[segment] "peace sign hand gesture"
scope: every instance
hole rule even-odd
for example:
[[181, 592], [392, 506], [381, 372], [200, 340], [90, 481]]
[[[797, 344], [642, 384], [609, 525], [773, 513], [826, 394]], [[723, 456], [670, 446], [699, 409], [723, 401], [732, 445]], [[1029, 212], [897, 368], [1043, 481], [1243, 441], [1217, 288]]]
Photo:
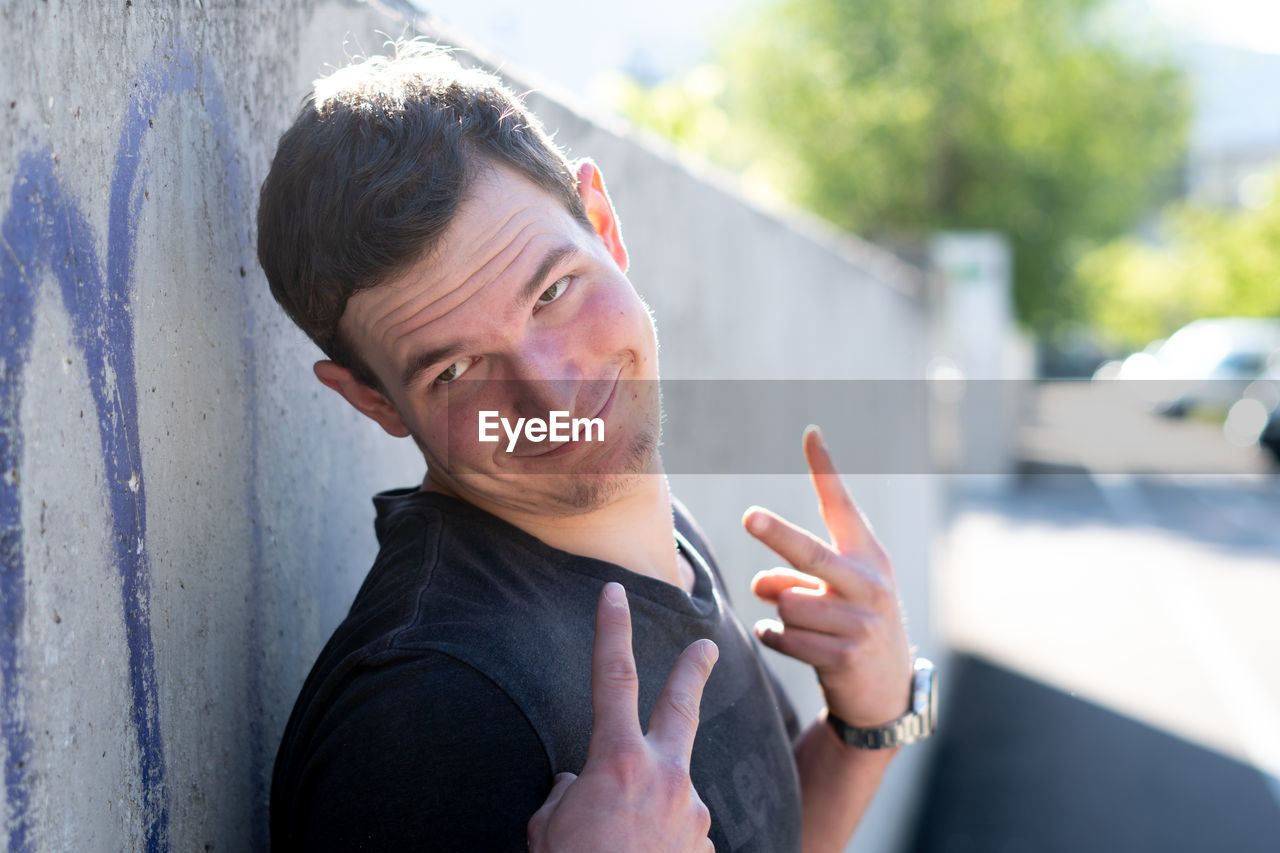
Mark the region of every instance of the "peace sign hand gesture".
[[912, 672], [911, 648], [903, 620], [891, 561], [841, 481], [818, 429], [810, 426], [803, 436], [804, 452], [830, 543], [764, 509], [752, 506], [742, 517], [748, 532], [789, 562], [792, 568], [776, 568], [756, 574], [751, 589], [761, 599], [777, 606], [779, 620], [762, 620], [755, 625], [755, 633], [766, 646], [815, 666], [829, 710], [855, 727], [873, 727], [892, 721], [907, 711]]
[[632, 649], [631, 619], [624, 589], [617, 583], [606, 584], [598, 603], [591, 675], [593, 723], [586, 761], [581, 774], [559, 773], [545, 802], [527, 825], [528, 847], [535, 853], [593, 853], [604, 849], [621, 853], [714, 853], [708, 836], [711, 815], [694, 789], [690, 777], [690, 760], [698, 725], [701, 694], [719, 653], [711, 640], [696, 641], [684, 651], [674, 665], [650, 717], [647, 733], [642, 732], [638, 716], [639, 682]]

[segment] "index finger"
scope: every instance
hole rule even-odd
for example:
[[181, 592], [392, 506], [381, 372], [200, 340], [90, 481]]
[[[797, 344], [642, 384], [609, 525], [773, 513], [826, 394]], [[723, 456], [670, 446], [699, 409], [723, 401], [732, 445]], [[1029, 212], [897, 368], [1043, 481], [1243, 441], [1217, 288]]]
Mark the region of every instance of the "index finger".
[[846, 555], [838, 552], [826, 541], [770, 511], [759, 507], [750, 507], [744, 515], [744, 522], [749, 532], [760, 541], [785, 559], [801, 574], [820, 579], [837, 592], [855, 601], [863, 600], [878, 589], [886, 589], [889, 584], [889, 575], [861, 555]]
[[679, 761], [684, 769], [689, 769], [692, 750], [700, 718], [700, 706], [703, 690], [718, 657], [718, 647], [711, 640], [700, 640], [690, 645], [681, 655], [672, 669], [650, 717], [647, 738], [664, 754]]
[[631, 619], [624, 589], [620, 584], [611, 582], [604, 585], [598, 602], [592, 660], [591, 682], [593, 718], [592, 731], [588, 749], [588, 762], [602, 750], [611, 751], [628, 744], [638, 743], [642, 737], [638, 717], [638, 678], [632, 650]]
[[846, 555], [865, 550], [882, 550], [869, 524], [847, 490], [835, 467], [820, 430], [816, 425], [810, 425], [803, 433], [802, 444], [811, 479], [818, 497], [820, 513], [831, 537], [833, 546], [838, 552]]

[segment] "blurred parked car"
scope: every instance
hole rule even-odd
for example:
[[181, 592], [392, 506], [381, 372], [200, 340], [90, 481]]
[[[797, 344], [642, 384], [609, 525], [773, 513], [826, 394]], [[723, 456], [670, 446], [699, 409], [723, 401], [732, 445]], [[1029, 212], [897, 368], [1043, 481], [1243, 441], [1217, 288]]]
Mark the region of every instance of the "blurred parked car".
[[1256, 438], [1257, 443], [1270, 452], [1276, 465], [1280, 467], [1280, 347], [1269, 356], [1266, 370], [1261, 379], [1251, 384], [1246, 390], [1241, 403], [1251, 399], [1258, 401], [1266, 412], [1266, 419]]
[[1258, 443], [1270, 452], [1276, 465], [1280, 465], [1280, 405], [1271, 410], [1267, 422], [1258, 438]]
[[1246, 388], [1264, 373], [1269, 355], [1280, 348], [1280, 319], [1258, 318], [1205, 318], [1188, 323], [1163, 342], [1156, 342], [1117, 365], [1106, 365], [1096, 374], [1097, 378], [1153, 380], [1148, 398], [1157, 412], [1172, 417], [1181, 417], [1198, 408], [1224, 414], [1241, 398]]

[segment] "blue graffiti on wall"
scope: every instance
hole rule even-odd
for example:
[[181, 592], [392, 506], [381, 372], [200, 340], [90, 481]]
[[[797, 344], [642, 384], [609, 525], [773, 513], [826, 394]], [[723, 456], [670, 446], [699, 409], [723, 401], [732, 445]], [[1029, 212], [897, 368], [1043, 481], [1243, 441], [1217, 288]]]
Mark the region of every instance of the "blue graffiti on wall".
[[[200, 71], [188, 49], [175, 45], [141, 71], [126, 108], [110, 186], [106, 267], [100, 266], [94, 233], [82, 209], [58, 178], [55, 156], [47, 146], [35, 146], [20, 157], [9, 206], [0, 225], [0, 432], [0, 710], [0, 733], [5, 745], [4, 785], [9, 811], [7, 849], [21, 853], [31, 850], [28, 771], [32, 748], [21, 687], [21, 631], [26, 607], [21, 494], [22, 429], [22, 375], [29, 353], [37, 291], [45, 275], [54, 278], [73, 327], [74, 342], [86, 365], [102, 450], [111, 523], [114, 566], [121, 579], [121, 605], [127, 643], [131, 722], [138, 750], [146, 850], [168, 850], [169, 805], [150, 615], [150, 569], [146, 546], [146, 487], [140, 447], [131, 299], [138, 223], [147, 177], [142, 143], [164, 98], [198, 91], [218, 143], [233, 216], [240, 215], [240, 181], [220, 87], [209, 71]], [[254, 841], [261, 845], [262, 735], [256, 721], [250, 724], [253, 785], [255, 798]], [[250, 654], [250, 717], [259, 705], [257, 654]], [[247, 486], [250, 517], [257, 517], [257, 494], [252, 475]], [[253, 584], [257, 585], [258, 545], [256, 534], [252, 544]], [[256, 424], [250, 419], [250, 454], [256, 450]], [[256, 385], [250, 358], [248, 388]], [[253, 324], [243, 323], [247, 339]]]

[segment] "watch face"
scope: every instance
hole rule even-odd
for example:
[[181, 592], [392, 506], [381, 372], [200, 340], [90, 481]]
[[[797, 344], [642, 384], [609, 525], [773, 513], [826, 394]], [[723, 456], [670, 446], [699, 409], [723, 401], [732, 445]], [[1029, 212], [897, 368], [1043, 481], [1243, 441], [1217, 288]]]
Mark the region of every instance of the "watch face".
[[925, 658], [918, 658], [915, 663], [913, 706], [913, 712], [923, 718], [925, 733], [932, 733], [936, 724], [937, 710], [937, 692], [933, 664]]
[[938, 695], [938, 690], [936, 678], [931, 675], [930, 680], [929, 713], [929, 728], [930, 732], [935, 730], [937, 723]]

